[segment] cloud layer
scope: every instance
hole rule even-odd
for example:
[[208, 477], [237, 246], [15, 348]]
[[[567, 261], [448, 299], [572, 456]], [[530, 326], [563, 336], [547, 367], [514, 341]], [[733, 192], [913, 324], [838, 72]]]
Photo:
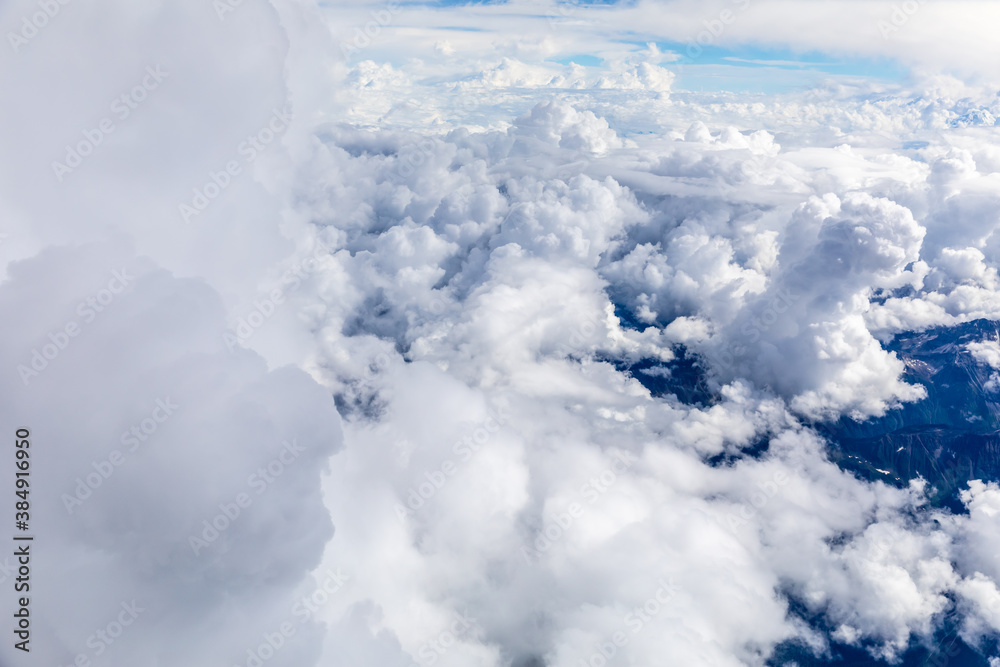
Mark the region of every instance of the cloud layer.
[[[2, 243], [2, 422], [32, 429], [38, 587], [34, 599], [37, 664], [165, 664], [577, 666], [581, 664], [764, 665], [789, 645], [830, 660], [849, 646], [891, 663], [918, 644], [933, 652], [944, 627], [989, 659], [1000, 625], [996, 482], [972, 479], [961, 495], [965, 513], [943, 510], [921, 478], [902, 485], [864, 481], [836, 464], [819, 428], [836, 420], [877, 418], [925, 396], [885, 344], [900, 333], [1000, 317], [996, 118], [1000, 114], [987, 45], [969, 52], [993, 11], [981, 4], [949, 8], [922, 3], [902, 21], [891, 8], [853, 3], [642, 3], [618, 6], [500, 4], [463, 7], [246, 2], [64, 5], [0, 66], [0, 83], [14, 93], [0, 111]], [[837, 57], [893, 57], [913, 69], [906, 80], [841, 75], [810, 79], [810, 88], [764, 95], [683, 87], [706, 57], [685, 51], [705, 29], [719, 48], [762, 41], [793, 52], [811, 45]], [[993, 396], [1000, 357], [995, 339], [965, 344]], [[19, 32], [38, 6], [15, 1], [0, 10], [0, 22]], [[3, 661], [23, 659], [4, 644]]]

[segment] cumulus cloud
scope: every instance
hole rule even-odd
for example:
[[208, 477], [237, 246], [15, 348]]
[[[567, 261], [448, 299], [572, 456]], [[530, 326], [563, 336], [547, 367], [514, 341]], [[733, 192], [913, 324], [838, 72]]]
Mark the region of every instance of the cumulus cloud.
[[[996, 186], [1000, 157], [990, 123], [1000, 112], [984, 57], [962, 61], [972, 40], [946, 35], [925, 52], [929, 27], [956, 19], [927, 4], [877, 43], [879, 10], [800, 2], [794, 13], [781, 3], [570, 5], [489, 4], [463, 7], [275, 2], [115, 6], [85, 12], [71, 3], [0, 72], [15, 101], [0, 110], [3, 161], [0, 311], [11, 325], [2, 347], [3, 422], [32, 429], [38, 534], [37, 660], [66, 665], [83, 653], [99, 664], [281, 664], [576, 666], [610, 661], [687, 666], [765, 664], [793, 648], [826, 660], [847, 646], [891, 664], [950, 628], [986, 659], [1000, 629], [995, 480], [970, 479], [949, 511], [924, 479], [871, 481], [847, 471], [828, 428], [886, 416], [926, 396], [888, 345], [896, 335], [1000, 316]], [[686, 90], [692, 55], [663, 45], [689, 42], [718, 19], [718, 47], [764, 40], [794, 50], [823, 22], [833, 56], [886, 55], [933, 68], [896, 82], [832, 75], [809, 90], [757, 95]], [[157, 66], [169, 73], [63, 181], [51, 169]], [[993, 339], [961, 340], [962, 363], [976, 364], [984, 395], [996, 390], [1000, 351]], [[98, 656], [91, 640], [124, 610], [137, 619]], [[4, 24], [18, 25], [30, 2], [0, 9]], [[56, 54], [80, 54], [57, 67]]]
[[[661, 660], [668, 646], [677, 664], [724, 664], [765, 659], [779, 642], [796, 641], [823, 655], [835, 643], [863, 647], [885, 660], [896, 660], [915, 641], [928, 642], [958, 598], [964, 611], [975, 609], [976, 567], [959, 557], [958, 536], [978, 535], [968, 522], [928, 510], [926, 490], [919, 482], [903, 490], [857, 480], [826, 459], [823, 442], [798, 420], [876, 415], [924, 395], [902, 380], [903, 363], [882, 348], [866, 319], [881, 294], [924, 285], [923, 228], [907, 205], [862, 191], [799, 195], [812, 186], [808, 170], [785, 160], [767, 135], [698, 127], [675, 139], [697, 158], [672, 164], [671, 179], [687, 173], [688, 187], [664, 194], [655, 178], [664, 161], [635, 139], [600, 152], [591, 137], [615, 137], [589, 114], [544, 103], [503, 131], [475, 135], [457, 131], [427, 143], [421, 170], [398, 169], [418, 139], [367, 134], [335, 133], [317, 155], [316, 179], [356, 168], [350, 195], [338, 189], [307, 206], [342, 207], [346, 197], [373, 200], [381, 187], [397, 189], [396, 226], [387, 228], [371, 211], [351, 224], [352, 247], [394, 249], [396, 258], [341, 254], [336, 275], [357, 287], [329, 286], [327, 350], [346, 344], [342, 325], [359, 316], [335, 296], [377, 282], [381, 315], [351, 327], [354, 336], [390, 334], [397, 350], [386, 352], [386, 369], [341, 387], [354, 411], [343, 472], [336, 473], [327, 500], [353, 528], [330, 562], [349, 558], [360, 571], [399, 573], [397, 582], [356, 588], [327, 617], [335, 625], [363, 615], [366, 639], [387, 655], [435, 656], [443, 665], [483, 659], [491, 664], [578, 664], [622, 634], [629, 642], [614, 649], [637, 661]], [[654, 357], [667, 364], [677, 358], [677, 342], [698, 350], [718, 383], [718, 404], [698, 408], [655, 396], [609, 361]], [[734, 180], [732, 166], [752, 162], [754, 176], [791, 195], [742, 205], [753, 189]], [[446, 255], [421, 255], [388, 239], [430, 227]], [[399, 280], [423, 261], [447, 267], [414, 293]], [[732, 456], [764, 440], [769, 456], [720, 469], [707, 461]], [[700, 184], [737, 182], [729, 200], [710, 202]], [[792, 611], [789, 597], [826, 620], [825, 636]], [[358, 493], [380, 510], [360, 521], [348, 509]], [[458, 633], [451, 625], [466, 612], [476, 618], [476, 632]], [[363, 562], [382, 542], [388, 561], [369, 569]], [[434, 621], [411, 622], [401, 611], [409, 608]], [[483, 570], [492, 573], [481, 586], [465, 582]], [[439, 567], [455, 574], [433, 586]], [[500, 599], [504, 614], [485, 602]]]
[[[45, 579], [32, 600], [46, 639], [32, 646], [35, 659], [64, 664], [83, 656], [94, 661], [114, 644], [114, 660], [156, 659], [205, 665], [238, 659], [279, 618], [275, 610], [292, 604], [294, 590], [318, 562], [334, 528], [321, 504], [319, 471], [341, 444], [340, 419], [329, 395], [303, 371], [289, 367], [269, 371], [264, 360], [250, 351], [231, 352], [224, 342], [225, 322], [221, 297], [202, 280], [178, 278], [127, 248], [93, 244], [79, 247], [53, 247], [9, 267], [0, 302], [5, 317], [18, 317], [22, 323], [4, 344], [5, 422], [29, 425], [34, 476], [40, 482], [32, 493], [36, 531], [51, 531], [35, 545], [37, 579]], [[122, 602], [143, 609], [117, 644], [93, 635], [115, 621]], [[281, 659], [295, 662], [313, 651], [308, 640]], [[190, 638], [181, 649], [174, 639], [179, 632]], [[73, 274], [73, 283], [56, 278]]]

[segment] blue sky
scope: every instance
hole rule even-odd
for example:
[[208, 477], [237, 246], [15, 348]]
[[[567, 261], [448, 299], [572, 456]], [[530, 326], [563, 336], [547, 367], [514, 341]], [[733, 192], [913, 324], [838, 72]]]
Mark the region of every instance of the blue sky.
[[[692, 59], [686, 55], [691, 51], [689, 42], [659, 41], [655, 43], [660, 50], [680, 55], [682, 59], [660, 63], [679, 75], [674, 88], [683, 91], [775, 94], [811, 88], [826, 78], [876, 79], [885, 82], [900, 82], [908, 76], [908, 69], [896, 60], [817, 51], [805, 52], [792, 50], [778, 43], [756, 42], [725, 47], [707, 45]], [[504, 5], [505, 1], [475, 0], [420, 0], [403, 4], [442, 8], [475, 5]], [[571, 62], [588, 67], [602, 67], [601, 57], [592, 53], [575, 53], [553, 57], [551, 61], [566, 64]], [[575, 0], [565, 5], [627, 5], [631, 3], [612, 0]], [[646, 40], [628, 41], [624, 42], [645, 48]]]
[[667, 42], [657, 44], [661, 49], [679, 52], [683, 57], [678, 63], [664, 64], [678, 73], [677, 87], [682, 89], [772, 93], [808, 87], [821, 79], [831, 77], [872, 78], [887, 81], [901, 81], [908, 71], [895, 61], [834, 55], [817, 52], [797, 53], [785, 48], [748, 46], [731, 49], [708, 45], [695, 59], [687, 56], [687, 45]]
[[[681, 54], [680, 60], [666, 60], [660, 64], [678, 74], [675, 89], [705, 92], [729, 92], [773, 94], [811, 87], [823, 79], [834, 77], [878, 79], [887, 82], [899, 82], [907, 76], [909, 70], [894, 60], [839, 56], [817, 52], [800, 53], [778, 47], [769, 48], [753, 45], [730, 48], [707, 46], [694, 58], [688, 56], [689, 45], [677, 42], [656, 42], [661, 51]], [[583, 53], [552, 59], [563, 64], [574, 63], [588, 67], [601, 67], [602, 59], [597, 56]]]

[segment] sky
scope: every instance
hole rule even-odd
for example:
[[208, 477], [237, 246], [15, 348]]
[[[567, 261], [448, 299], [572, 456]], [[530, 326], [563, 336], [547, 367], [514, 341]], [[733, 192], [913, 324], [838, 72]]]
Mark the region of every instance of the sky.
[[[3, 539], [31, 533], [30, 652], [17, 649], [10, 615], [0, 649], [2, 667], [117, 665], [600, 667], [604, 665], [778, 665], [779, 647], [797, 646], [823, 664], [850, 649], [888, 666], [919, 645], [937, 656], [936, 636], [947, 623], [991, 667], [1000, 630], [1000, 487], [992, 480], [968, 480], [957, 512], [940, 507], [922, 478], [900, 486], [858, 478], [832, 461], [822, 425], [881, 418], [925, 398], [887, 344], [898, 334], [1000, 318], [1000, 169], [997, 4], [992, 2], [796, 0], [457, 3], [192, 0], [8, 0], [0, 5], [5, 48], [0, 60], [0, 425], [30, 443], [30, 530], [10, 525]], [[629, 367], [665, 378], [696, 357], [710, 402], [651, 392]], [[999, 343], [988, 338], [969, 343], [970, 356], [1000, 391]], [[0, 574], [4, 610], [22, 607], [9, 555]], [[0, 463], [0, 492], [15, 513], [15, 451]]]

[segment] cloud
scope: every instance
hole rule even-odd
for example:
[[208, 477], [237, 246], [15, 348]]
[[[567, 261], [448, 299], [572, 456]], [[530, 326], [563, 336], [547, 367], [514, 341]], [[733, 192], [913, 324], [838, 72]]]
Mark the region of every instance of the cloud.
[[[988, 119], [1000, 113], [982, 39], [989, 15], [922, 5], [886, 39], [877, 36], [885, 7], [817, 3], [560, 5], [493, 4], [462, 7], [245, 2], [220, 16], [211, 4], [113, 5], [92, 12], [70, 4], [0, 72], [13, 101], [0, 112], [3, 164], [0, 311], [11, 325], [1, 348], [5, 423], [30, 426], [38, 481], [39, 571], [49, 578], [37, 596], [39, 657], [68, 664], [79, 653], [115, 663], [154, 658], [164, 664], [535, 665], [558, 667], [616, 659], [642, 664], [760, 665], [791, 644], [823, 657], [848, 644], [890, 663], [952, 623], [971, 646], [986, 647], [997, 632], [996, 483], [971, 479], [960, 497], [965, 513], [941, 509], [923, 479], [900, 486], [862, 480], [836, 464], [818, 426], [885, 415], [924, 396], [885, 345], [896, 334], [998, 316], [995, 178], [1000, 162]], [[832, 76], [812, 89], [765, 96], [685, 89], [690, 70], [663, 43], [688, 43], [719, 20], [719, 47], [760, 42], [791, 51], [815, 42], [831, 56], [895, 57], [925, 71], [897, 81]], [[138, 86], [146, 96], [61, 183], [51, 170]], [[99, 657], [90, 642], [124, 613], [135, 622]], [[997, 367], [994, 341], [963, 342], [974, 363]], [[0, 16], [10, 26], [35, 6], [14, 2]], [[156, 88], [142, 84], [151, 66], [169, 73]]]
[[[356, 254], [336, 254], [338, 285], [326, 299], [329, 364], [349, 373], [336, 350], [380, 334], [396, 341], [386, 369], [343, 388], [347, 396], [370, 396], [377, 410], [357, 410], [326, 497], [335, 517], [351, 521], [349, 536], [327, 557], [345, 561], [365, 580], [327, 614], [331, 625], [364, 615], [363, 638], [384, 655], [421, 655], [461, 612], [473, 615], [482, 631], [460, 637], [435, 659], [442, 664], [543, 660], [548, 664], [576, 664], [610, 642], [634, 660], [651, 660], [669, 647], [679, 664], [714, 664], [761, 659], [779, 642], [795, 639], [824, 652], [833, 640], [860, 646], [891, 660], [916, 639], [929, 639], [974, 570], [958, 558], [951, 534], [937, 527], [920, 483], [903, 490], [858, 481], [826, 460], [823, 442], [796, 419], [877, 414], [923, 394], [900, 380], [903, 364], [882, 348], [866, 320], [878, 293], [921, 283], [925, 230], [909, 208], [891, 199], [857, 191], [803, 197], [799, 189], [813, 177], [765, 137], [695, 128], [684, 145], [697, 159], [675, 159], [670, 176], [696, 184], [734, 178], [729, 165], [754, 164], [754, 179], [781, 172], [794, 177], [764, 181], [792, 196], [770, 198], [774, 213], [738, 201], [755, 188], [739, 185], [728, 200], [712, 202], [697, 189], [665, 196], [635, 176], [640, 165], [653, 174], [666, 162], [642, 144], [599, 151], [581, 137], [615, 137], [593, 117], [555, 104], [543, 104], [501, 133], [452, 133], [428, 142], [412, 174], [398, 168], [419, 138], [389, 133], [333, 133], [317, 155], [350, 180], [307, 206], [352, 210], [348, 200], [386, 202], [344, 223]], [[676, 359], [676, 339], [705, 352], [707, 368], [719, 374], [719, 404], [700, 408], [657, 398], [604, 360], [614, 357]], [[642, 624], [656, 631], [631, 633], [635, 615], [669, 578], [688, 584]], [[828, 635], [808, 627], [774, 591], [793, 596], [826, 620]], [[353, 319], [354, 302], [333, 295], [364, 291], [364, 285], [380, 285], [378, 299], [363, 306], [368, 319]], [[747, 325], [755, 326], [758, 346], [729, 365], [709, 344], [749, 346]], [[349, 510], [359, 493], [376, 511], [352, 522]], [[770, 453], [760, 461], [741, 457], [740, 451], [764, 440]], [[624, 449], [639, 461], [615, 473], [614, 457]], [[739, 463], [721, 468], [707, 462], [715, 456], [734, 456]], [[490, 406], [504, 406], [504, 425], [490, 421]], [[404, 278], [430, 271], [420, 286]], [[619, 630], [630, 640], [624, 647], [613, 642]], [[375, 581], [385, 571], [397, 573], [390, 582]], [[410, 608], [432, 621], [411, 621]], [[341, 321], [356, 322], [343, 339]], [[627, 189], [607, 176], [622, 173]], [[326, 165], [315, 178], [332, 178]], [[627, 308], [640, 320], [626, 324]]]
[[[90, 635], [115, 620], [119, 605], [134, 603], [143, 610], [112, 650], [116, 661], [149, 657], [198, 665], [238, 659], [255, 632], [263, 633], [306, 575], [317, 564], [334, 529], [321, 503], [319, 471], [341, 444], [340, 419], [328, 394], [302, 371], [288, 367], [269, 371], [263, 359], [249, 351], [231, 352], [223, 343], [224, 314], [220, 297], [202, 280], [176, 277], [122, 244], [54, 247], [9, 267], [0, 302], [5, 317], [18, 317], [21, 324], [3, 346], [5, 420], [25, 425], [31, 432], [33, 477], [40, 481], [32, 494], [33, 526], [49, 548], [36, 548], [36, 570], [48, 578], [32, 597], [40, 633], [54, 633], [31, 647], [45, 661], [67, 663], [82, 654], [93, 660], [109, 648]], [[281, 660], [309, 654], [305, 644]], [[190, 638], [182, 648], [173, 640], [177, 632]], [[57, 278], [73, 274], [72, 283]]]

